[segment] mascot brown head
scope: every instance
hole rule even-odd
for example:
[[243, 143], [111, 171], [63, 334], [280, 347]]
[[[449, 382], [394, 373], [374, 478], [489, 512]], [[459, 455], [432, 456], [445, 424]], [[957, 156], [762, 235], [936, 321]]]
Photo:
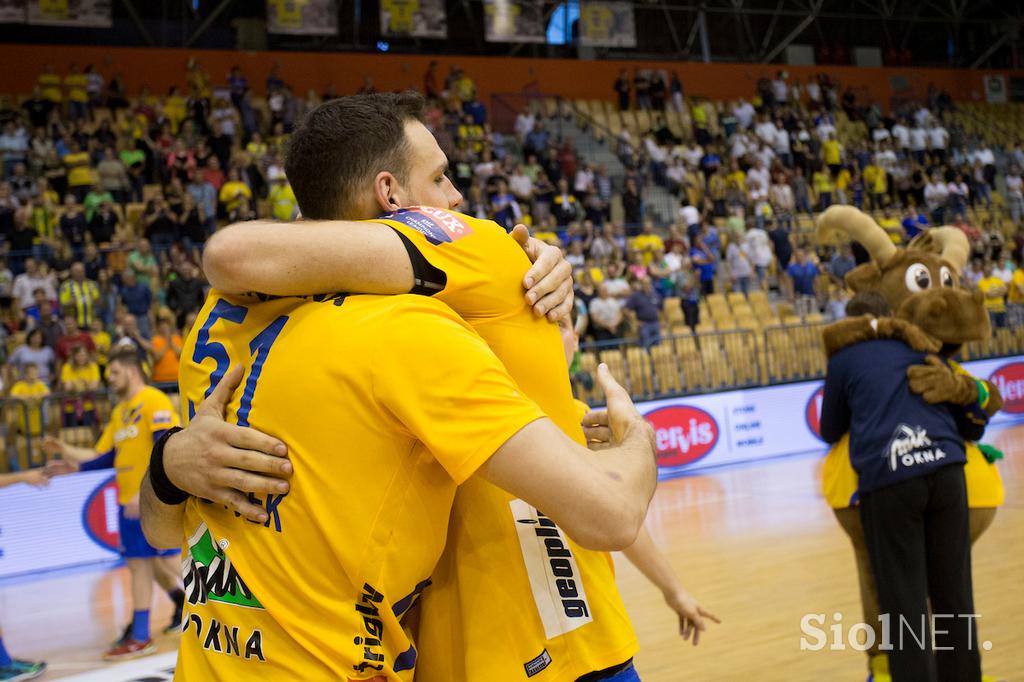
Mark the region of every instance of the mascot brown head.
[[969, 292], [962, 287], [960, 274], [967, 261], [969, 250], [968, 238], [961, 230], [951, 227], [932, 228], [915, 237], [904, 249], [895, 246], [885, 231], [870, 216], [855, 208], [847, 206], [831, 206], [818, 219], [818, 238], [825, 243], [853, 240], [862, 245], [871, 256], [871, 261], [863, 264], [848, 273], [845, 280], [854, 293], [876, 292], [886, 299], [895, 317], [913, 324], [948, 347], [987, 338], [992, 332], [981, 292]]

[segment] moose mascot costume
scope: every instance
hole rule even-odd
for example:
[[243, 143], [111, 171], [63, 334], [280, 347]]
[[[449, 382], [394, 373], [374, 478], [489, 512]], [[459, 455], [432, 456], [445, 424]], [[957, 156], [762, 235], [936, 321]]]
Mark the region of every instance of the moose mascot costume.
[[[974, 444], [1003, 402], [995, 386], [970, 376], [952, 358], [966, 342], [985, 339], [991, 332], [981, 293], [964, 291], [959, 278], [968, 256], [967, 236], [954, 227], [933, 228], [917, 236], [903, 249], [897, 248], [877, 222], [855, 208], [834, 205], [819, 218], [818, 231], [821, 241], [857, 241], [872, 258], [846, 275], [846, 283], [854, 293], [850, 314], [867, 313], [832, 324], [823, 332], [829, 367], [822, 410], [822, 436], [834, 445], [823, 465], [823, 491], [840, 524], [850, 537], [856, 555], [865, 623], [875, 629], [874, 645], [869, 648], [869, 682], [954, 680], [976, 682], [981, 679], [975, 623], [959, 616], [974, 614], [970, 567], [970, 545], [987, 529], [1003, 499], [1003, 487], [994, 463], [999, 451]], [[926, 625], [930, 604], [939, 638], [935, 654], [931, 650], [931, 629]], [[879, 631], [880, 613], [889, 614], [888, 642]]]

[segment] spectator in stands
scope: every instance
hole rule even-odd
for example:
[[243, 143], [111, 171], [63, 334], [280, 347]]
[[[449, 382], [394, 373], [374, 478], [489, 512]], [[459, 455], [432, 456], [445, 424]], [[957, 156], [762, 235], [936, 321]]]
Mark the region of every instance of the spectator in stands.
[[692, 242], [690, 253], [690, 259], [691, 265], [698, 274], [701, 290], [704, 295], [714, 294], [715, 288], [715, 281], [717, 269], [716, 258], [703, 239], [699, 238]]
[[649, 278], [633, 280], [631, 287], [632, 291], [624, 303], [624, 307], [634, 312], [639, 323], [639, 338], [642, 348], [649, 349], [661, 342], [660, 315], [663, 303], [660, 295], [655, 291]]
[[163, 310], [158, 317], [157, 330], [151, 341], [147, 342], [142, 338], [140, 342], [145, 350], [149, 353], [153, 363], [151, 377], [153, 383], [173, 383], [177, 381], [181, 353], [183, 344], [181, 336], [175, 331], [174, 315], [168, 310]]
[[625, 182], [625, 186], [621, 197], [624, 215], [624, 219], [627, 235], [634, 235], [638, 234], [641, 228], [644, 213], [643, 208], [643, 203], [640, 191], [635, 180], [631, 178], [627, 178]]
[[1024, 217], [1024, 181], [1021, 176], [1021, 166], [1018, 164], [1013, 164], [1005, 179], [1007, 199], [1007, 204], [1011, 219], [1014, 223], [1019, 225], [1022, 217]]
[[590, 302], [588, 312], [590, 320], [590, 329], [596, 341], [607, 341], [621, 338], [624, 331], [624, 317], [621, 301], [611, 295], [607, 284], [599, 284], [598, 289], [598, 296]]
[[801, 318], [805, 318], [813, 312], [817, 312], [816, 280], [819, 273], [818, 267], [809, 258], [806, 248], [800, 248], [796, 250], [796, 260], [785, 269], [792, 283], [793, 298], [796, 312]]
[[575, 195], [570, 192], [569, 181], [563, 177], [558, 182], [558, 190], [554, 197], [552, 207], [552, 214], [555, 219], [558, 226], [567, 226], [581, 217], [581, 208]]
[[139, 281], [133, 268], [129, 268], [122, 273], [122, 282], [119, 293], [121, 302], [130, 314], [134, 317], [140, 336], [144, 338], [149, 338], [150, 332], [149, 314], [153, 301], [153, 292], [148, 285]]
[[100, 292], [96, 283], [86, 278], [85, 265], [81, 262], [76, 262], [71, 265], [69, 279], [62, 284], [59, 291], [59, 302], [62, 309], [70, 313], [76, 320], [78, 327], [89, 328], [95, 315], [97, 305], [100, 303]]
[[42, 435], [42, 400], [50, 394], [47, 380], [42, 377], [40, 365], [35, 363], [27, 363], [22, 365], [13, 365], [20, 368], [20, 379], [13, 384], [10, 391], [10, 396], [24, 402], [26, 406], [26, 412], [20, 415], [12, 411], [13, 418], [8, 423], [8, 428], [15, 433], [21, 433], [36, 438]]
[[98, 421], [95, 396], [92, 392], [97, 391], [101, 385], [101, 378], [99, 366], [85, 346], [75, 345], [68, 361], [62, 366], [60, 376], [60, 389], [68, 395], [63, 402], [63, 411], [62, 426], [66, 428], [95, 425]]
[[726, 256], [733, 292], [741, 292], [744, 296], [748, 296], [753, 270], [752, 263], [738, 232], [730, 233], [729, 244], [726, 251]]
[[9, 365], [19, 371], [23, 371], [25, 367], [30, 365], [36, 368], [36, 378], [45, 385], [49, 385], [54, 375], [56, 364], [56, 355], [52, 347], [46, 345], [42, 330], [35, 328], [27, 333], [24, 343], [16, 347], [8, 360]]
[[81, 328], [75, 314], [64, 314], [63, 333], [58, 339], [54, 347], [58, 361], [66, 364], [76, 346], [84, 346], [89, 353], [95, 352], [95, 347], [89, 332]]
[[857, 266], [856, 262], [849, 244], [844, 242], [834, 254], [829, 262], [828, 269], [828, 273], [835, 282], [837, 286], [844, 287], [845, 276]]
[[947, 184], [943, 182], [940, 173], [936, 172], [931, 175], [931, 180], [925, 188], [924, 193], [925, 201], [930, 214], [930, 219], [933, 224], [938, 225], [944, 225], [947, 216], [946, 209], [949, 196], [949, 190]]
[[38, 303], [39, 318], [34, 324], [33, 328], [40, 331], [43, 335], [43, 343], [50, 348], [55, 349], [58, 341], [65, 333], [64, 327], [59, 317], [54, 310], [53, 303], [48, 299], [44, 299]]
[[1005, 300], [1008, 290], [1003, 280], [994, 275], [991, 262], [986, 262], [983, 266], [981, 279], [977, 283], [977, 287], [983, 294], [986, 308], [988, 311], [993, 328], [1001, 328], [1006, 326], [1006, 305]]

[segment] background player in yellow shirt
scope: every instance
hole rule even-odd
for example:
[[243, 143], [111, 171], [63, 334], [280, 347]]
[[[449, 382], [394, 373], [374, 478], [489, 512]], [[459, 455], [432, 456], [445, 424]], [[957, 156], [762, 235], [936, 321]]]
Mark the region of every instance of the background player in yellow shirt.
[[[435, 585], [424, 593], [421, 650], [424, 663], [416, 679], [517, 679], [526, 665], [538, 680], [572, 680], [588, 674], [633, 674], [629, 661], [638, 646], [614, 584], [609, 557], [570, 545], [574, 574], [581, 577], [587, 614], [563, 617], [551, 606], [543, 572], [537, 566], [509, 511], [515, 500], [488, 483], [475, 478], [462, 486], [456, 496], [448, 547], [432, 579]], [[402, 236], [414, 264], [412, 278], [418, 287], [451, 304], [486, 339], [527, 394], [535, 399], [566, 433], [581, 435], [570, 394], [562, 348], [537, 349], [530, 338], [539, 331], [531, 328], [529, 312], [522, 304], [518, 273], [501, 267], [503, 248], [514, 248], [494, 224], [421, 207], [380, 217]], [[219, 240], [208, 263], [229, 268], [227, 285], [242, 291], [257, 289], [289, 294], [352, 283], [338, 280], [351, 272], [351, 260], [372, 259], [373, 253], [359, 255], [341, 244], [375, 237], [359, 223], [300, 223], [290, 227], [245, 224], [234, 233], [251, 248], [259, 243], [260, 255], [249, 251], [244, 263], [236, 258], [241, 241]], [[644, 532], [628, 555], [663, 589], [676, 612], [696, 615], [698, 607], [676, 588], [679, 583]], [[389, 206], [385, 198], [398, 197], [399, 191], [383, 192], [376, 188], [381, 208]], [[449, 220], [468, 229], [457, 238], [450, 239]], [[327, 281], [307, 279], [309, 273], [326, 273]], [[385, 254], [394, 246], [384, 239], [378, 248]], [[479, 605], [480, 594], [490, 595], [486, 608]], [[435, 163], [443, 167], [444, 158], [438, 149]], [[291, 250], [288, 259], [280, 259], [282, 248]], [[329, 242], [337, 242], [337, 249], [323, 249]], [[306, 216], [322, 213], [302, 208]], [[390, 206], [405, 205], [399, 197]], [[303, 186], [293, 177], [297, 192]]]
[[149, 612], [154, 580], [166, 590], [176, 605], [176, 614], [169, 629], [175, 628], [180, 622], [184, 594], [177, 584], [176, 550], [158, 550], [145, 541], [139, 519], [139, 487], [146, 470], [152, 445], [170, 428], [179, 423], [167, 395], [147, 385], [135, 350], [116, 352], [109, 360], [108, 381], [119, 402], [112, 409], [109, 422], [93, 449], [77, 447], [48, 436], [43, 447], [50, 455], [60, 455], [62, 459], [49, 462], [46, 471], [52, 475], [109, 468], [115, 468], [118, 486], [120, 549], [131, 573], [133, 618], [124, 636], [103, 655], [106, 660], [121, 660], [154, 653], [155, 649], [150, 633]]

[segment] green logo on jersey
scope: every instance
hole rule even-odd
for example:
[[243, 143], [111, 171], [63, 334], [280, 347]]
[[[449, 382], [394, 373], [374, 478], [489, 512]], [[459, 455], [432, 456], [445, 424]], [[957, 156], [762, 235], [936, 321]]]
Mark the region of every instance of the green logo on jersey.
[[189, 539], [189, 556], [184, 577], [184, 585], [189, 605], [204, 604], [209, 600], [249, 608], [263, 608], [242, 579], [221, 547], [216, 544], [205, 522], [201, 522], [199, 526]]

